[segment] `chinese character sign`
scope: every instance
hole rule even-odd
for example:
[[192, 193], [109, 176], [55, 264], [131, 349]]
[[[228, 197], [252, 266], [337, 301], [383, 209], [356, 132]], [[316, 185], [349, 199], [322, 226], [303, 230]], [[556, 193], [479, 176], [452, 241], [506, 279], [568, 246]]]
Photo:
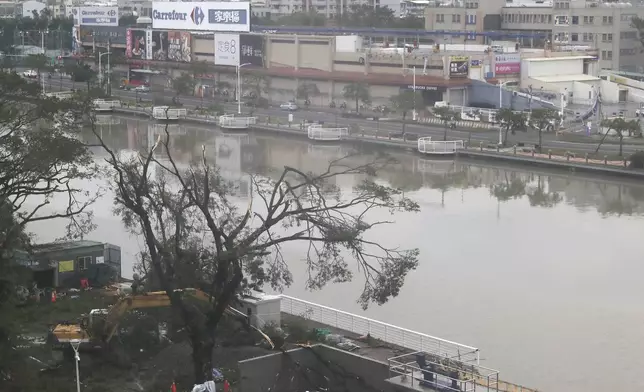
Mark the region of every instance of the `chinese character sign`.
[[450, 56], [449, 59], [449, 78], [467, 78], [469, 75], [469, 57], [463, 56]]
[[106, 44], [109, 42], [116, 45], [127, 45], [126, 36], [126, 27], [98, 26], [80, 26], [80, 34], [82, 42], [100, 44]]
[[214, 39], [215, 43], [214, 52], [214, 61], [215, 65], [223, 65], [236, 66], [240, 65], [240, 34], [224, 34], [216, 33]]
[[264, 36], [259, 34], [242, 34], [240, 37], [240, 63], [244, 64], [248, 63], [254, 66], [263, 67], [264, 65]]
[[516, 74], [520, 73], [521, 65], [521, 59], [519, 54], [515, 53], [509, 53], [507, 54], [503, 54], [495, 55], [495, 75], [505, 75]]
[[169, 61], [184, 62], [191, 62], [192, 58], [191, 53], [191, 35], [189, 32], [177, 31], [170, 31], [168, 34], [168, 44], [167, 55]]
[[233, 1], [221, 2], [214, 1], [212, 2], [153, 2], [152, 11], [153, 29], [160, 29], [196, 31], [250, 32], [250, 3], [242, 1]]

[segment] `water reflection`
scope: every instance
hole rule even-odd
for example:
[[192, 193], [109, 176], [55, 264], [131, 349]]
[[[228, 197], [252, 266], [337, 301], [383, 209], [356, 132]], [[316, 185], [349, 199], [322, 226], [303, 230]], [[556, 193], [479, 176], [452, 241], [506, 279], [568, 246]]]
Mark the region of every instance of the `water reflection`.
[[[640, 242], [644, 208], [644, 187], [640, 184], [562, 172], [534, 170], [495, 163], [425, 159], [416, 155], [392, 152], [398, 163], [380, 172], [380, 179], [411, 193], [423, 208], [419, 214], [397, 214], [395, 227], [374, 232], [374, 237], [407, 247], [420, 247], [422, 260], [418, 270], [409, 276], [399, 297], [382, 307], [371, 307], [365, 315], [481, 348], [487, 358], [484, 365], [500, 368], [506, 378], [548, 391], [638, 390], [644, 388], [644, 382], [637, 375], [644, 362], [639, 352], [644, 343], [640, 327], [644, 321], [641, 305], [644, 245]], [[225, 134], [216, 129], [198, 129], [179, 125], [170, 129], [176, 137], [170, 147], [172, 155], [184, 163], [204, 157], [219, 164], [223, 173], [242, 188], [250, 173], [272, 175], [287, 165], [314, 172], [326, 170], [329, 161], [354, 152], [350, 146], [309, 144], [305, 139], [291, 139], [255, 134]], [[165, 129], [139, 120], [124, 119], [99, 126], [104, 138], [114, 148], [133, 151], [148, 148]], [[336, 284], [320, 292], [306, 292], [297, 282], [287, 293], [354, 313], [361, 310], [351, 299], [357, 298], [360, 284]], [[98, 235], [133, 252], [132, 238], [118, 234], [119, 219], [102, 214]], [[303, 249], [286, 249], [294, 276], [306, 274], [299, 262]], [[337, 185], [346, 189], [361, 181], [361, 176], [343, 176], [335, 179]], [[356, 165], [369, 159], [363, 155], [350, 158]], [[613, 238], [619, 238], [620, 245], [615, 247]]]

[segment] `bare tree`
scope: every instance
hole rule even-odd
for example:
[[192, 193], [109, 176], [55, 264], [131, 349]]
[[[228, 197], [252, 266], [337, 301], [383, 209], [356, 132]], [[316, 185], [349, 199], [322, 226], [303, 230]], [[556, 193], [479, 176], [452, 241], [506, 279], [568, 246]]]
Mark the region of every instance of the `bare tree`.
[[[331, 282], [346, 282], [352, 280], [355, 267], [362, 275], [364, 286], [359, 302], [365, 307], [372, 302], [382, 304], [399, 293], [408, 272], [416, 268], [418, 261], [418, 249], [405, 250], [393, 249], [364, 237], [372, 227], [390, 223], [384, 221], [368, 222], [369, 212], [381, 208], [391, 211], [419, 211], [419, 206], [400, 191], [380, 184], [373, 180], [377, 170], [392, 162], [388, 157], [378, 157], [366, 163], [352, 166], [347, 158], [332, 161], [326, 170], [319, 174], [307, 173], [294, 167], [286, 167], [272, 175], [251, 177], [252, 189], [247, 208], [240, 208], [235, 205], [235, 185], [223, 178], [218, 169], [208, 158], [209, 152], [203, 145], [201, 157], [186, 166], [173, 158], [171, 137], [167, 131], [147, 153], [130, 158], [124, 158], [102, 143], [109, 156], [108, 163], [115, 172], [113, 181], [118, 212], [129, 229], [144, 236], [150, 269], [171, 299], [171, 304], [181, 317], [189, 334], [193, 350], [194, 377], [196, 382], [203, 382], [211, 368], [211, 355], [217, 335], [217, 327], [225, 310], [247, 288], [258, 288], [270, 284], [275, 290], [291, 284], [293, 278], [282, 250], [285, 244], [302, 241], [309, 247], [302, 261], [308, 270], [306, 284], [309, 289], [318, 289]], [[204, 311], [186, 304], [174, 291], [195, 276], [212, 297], [211, 305]], [[363, 174], [367, 179], [355, 187], [350, 194], [344, 194], [333, 183], [334, 177], [345, 174]], [[352, 258], [356, 266], [349, 265]]]

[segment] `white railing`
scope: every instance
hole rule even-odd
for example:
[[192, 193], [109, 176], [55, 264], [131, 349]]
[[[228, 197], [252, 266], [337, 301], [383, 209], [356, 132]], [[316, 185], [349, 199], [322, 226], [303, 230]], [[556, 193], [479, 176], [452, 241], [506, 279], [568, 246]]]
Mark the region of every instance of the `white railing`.
[[185, 118], [187, 115], [187, 109], [173, 108], [166, 106], [157, 106], [153, 108], [152, 115], [154, 119], [163, 120], [177, 120], [181, 118]]
[[95, 99], [93, 102], [94, 107], [96, 111], [111, 111], [115, 108], [120, 108], [121, 106], [121, 102], [117, 100], [112, 100], [108, 101], [103, 99]]
[[61, 92], [55, 92], [45, 93], [45, 97], [46, 96], [50, 98], [56, 98], [61, 100], [65, 99], [69, 99], [73, 97], [74, 93], [73, 91], [63, 91]]
[[341, 140], [348, 137], [349, 133], [348, 128], [324, 128], [319, 124], [310, 124], [307, 130], [308, 138], [312, 140], [323, 141], [328, 141]]
[[368, 334], [373, 338], [398, 346], [415, 351], [419, 351], [450, 358], [459, 358], [464, 362], [479, 362], [479, 349], [465, 345], [425, 334], [339, 310], [306, 301], [285, 295], [281, 295], [281, 311], [288, 314], [301, 317], [309, 320], [363, 336]]
[[424, 137], [418, 139], [418, 152], [426, 154], [454, 154], [456, 151], [464, 148], [464, 140], [446, 141], [432, 141], [430, 137]]
[[257, 117], [237, 117], [233, 115], [223, 115], [219, 117], [218, 123], [221, 128], [238, 129], [248, 129], [252, 125], [256, 125]]

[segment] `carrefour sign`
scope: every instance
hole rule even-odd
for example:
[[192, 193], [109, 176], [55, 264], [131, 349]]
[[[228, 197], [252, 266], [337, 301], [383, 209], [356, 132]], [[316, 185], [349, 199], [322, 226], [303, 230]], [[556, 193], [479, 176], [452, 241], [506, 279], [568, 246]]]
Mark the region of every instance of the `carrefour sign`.
[[79, 15], [74, 15], [74, 19], [78, 21], [79, 25], [84, 26], [118, 26], [118, 21], [119, 17], [118, 12], [118, 7], [77, 7], [73, 12]]
[[153, 2], [152, 11], [153, 29], [166, 29], [196, 31], [248, 32], [250, 31], [250, 2]]

